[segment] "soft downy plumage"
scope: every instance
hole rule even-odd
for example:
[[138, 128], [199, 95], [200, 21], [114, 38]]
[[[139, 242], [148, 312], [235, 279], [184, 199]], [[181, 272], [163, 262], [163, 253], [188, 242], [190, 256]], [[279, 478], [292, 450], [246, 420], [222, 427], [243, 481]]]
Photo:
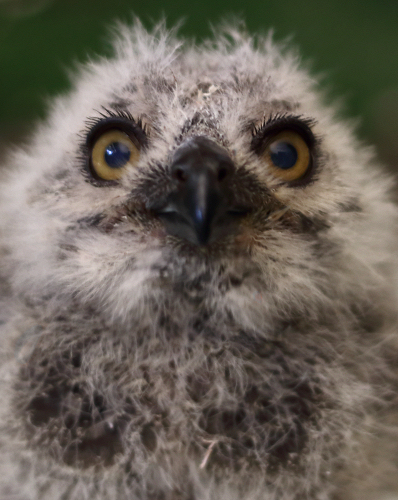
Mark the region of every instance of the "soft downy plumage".
[[[39, 126], [28, 145], [10, 152], [1, 184], [0, 254], [1, 258], [1, 360], [0, 499], [5, 500], [333, 500], [389, 500], [397, 489], [397, 387], [396, 208], [389, 199], [392, 182], [377, 163], [372, 150], [361, 144], [333, 107], [324, 105], [322, 93], [294, 51], [265, 37], [251, 38], [229, 27], [198, 47], [160, 26], [149, 33], [137, 22], [131, 27], [118, 27], [114, 58], [91, 61], [79, 70], [70, 93], [55, 100], [46, 122]], [[93, 152], [103, 136], [122, 132], [122, 139], [109, 139], [103, 158], [110, 158], [109, 147], [126, 142], [139, 159], [125, 163], [117, 180], [108, 180], [96, 166]], [[278, 137], [311, 158], [298, 178], [286, 177], [287, 166], [278, 168], [269, 149]], [[208, 233], [199, 234], [184, 210], [191, 210], [187, 192], [200, 198], [195, 178], [206, 181], [206, 204], [216, 212], [209, 216]]]

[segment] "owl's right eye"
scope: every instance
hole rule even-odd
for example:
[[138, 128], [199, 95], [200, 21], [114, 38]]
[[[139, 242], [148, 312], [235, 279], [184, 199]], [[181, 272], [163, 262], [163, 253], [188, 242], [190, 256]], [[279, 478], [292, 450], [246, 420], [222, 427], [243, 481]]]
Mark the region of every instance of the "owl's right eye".
[[92, 147], [91, 153], [90, 166], [93, 174], [102, 180], [111, 181], [119, 180], [125, 173], [128, 168], [137, 164], [140, 156], [140, 149], [126, 133], [121, 130], [113, 129], [105, 132], [96, 139]]

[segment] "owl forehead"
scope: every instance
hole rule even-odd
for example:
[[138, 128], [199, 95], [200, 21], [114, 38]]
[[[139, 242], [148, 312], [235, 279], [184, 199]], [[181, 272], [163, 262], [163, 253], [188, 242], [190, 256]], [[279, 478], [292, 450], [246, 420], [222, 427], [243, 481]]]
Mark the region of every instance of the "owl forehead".
[[111, 108], [128, 111], [135, 119], [139, 119], [153, 137], [157, 136], [172, 143], [177, 144], [186, 138], [195, 135], [208, 135], [226, 146], [230, 142], [242, 137], [242, 133], [253, 129], [269, 116], [291, 112], [297, 112], [299, 105], [293, 98], [281, 98], [275, 93], [268, 79], [259, 77], [253, 80], [245, 75], [240, 75], [239, 79], [222, 78], [214, 70], [207, 73], [197, 74], [171, 73], [167, 70], [164, 74], [145, 77], [126, 86], [110, 103]]

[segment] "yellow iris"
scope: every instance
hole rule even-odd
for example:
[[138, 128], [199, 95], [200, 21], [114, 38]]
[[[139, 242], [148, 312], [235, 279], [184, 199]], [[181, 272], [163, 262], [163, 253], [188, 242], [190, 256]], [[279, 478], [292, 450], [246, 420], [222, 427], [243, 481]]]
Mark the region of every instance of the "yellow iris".
[[93, 170], [98, 177], [104, 180], [117, 180], [122, 177], [129, 166], [134, 165], [138, 162], [140, 155], [140, 150], [125, 132], [117, 129], [107, 131], [103, 134], [95, 141], [91, 154], [91, 165]]
[[291, 130], [287, 130], [279, 133], [271, 137], [262, 156], [271, 168], [274, 175], [284, 181], [291, 182], [302, 178], [308, 170], [311, 164], [311, 157], [309, 148], [307, 144], [300, 134]]

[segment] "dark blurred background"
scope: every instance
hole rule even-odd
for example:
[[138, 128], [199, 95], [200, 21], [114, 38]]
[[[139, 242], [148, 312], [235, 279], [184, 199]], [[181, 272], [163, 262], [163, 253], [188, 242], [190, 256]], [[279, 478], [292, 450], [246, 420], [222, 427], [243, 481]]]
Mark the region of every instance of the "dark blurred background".
[[0, 156], [5, 144], [18, 142], [28, 134], [36, 119], [44, 116], [47, 98], [68, 88], [67, 69], [77, 60], [82, 61], [96, 53], [110, 54], [108, 26], [116, 19], [128, 22], [136, 14], [148, 27], [164, 14], [170, 26], [185, 17], [180, 33], [202, 39], [210, 34], [210, 23], [215, 24], [226, 16], [236, 15], [243, 18], [250, 32], [265, 31], [273, 27], [277, 40], [293, 34], [292, 42], [300, 48], [304, 59], [310, 62], [314, 72], [322, 74], [325, 86], [332, 97], [343, 97], [343, 109], [346, 116], [359, 119], [358, 131], [361, 137], [376, 146], [380, 159], [398, 173], [398, 0], [336, 0], [332, 1], [312, 0], [248, 0], [244, 3], [234, 0], [224, 3], [219, 0], [183, 1], [139, 0], [0, 0]]

